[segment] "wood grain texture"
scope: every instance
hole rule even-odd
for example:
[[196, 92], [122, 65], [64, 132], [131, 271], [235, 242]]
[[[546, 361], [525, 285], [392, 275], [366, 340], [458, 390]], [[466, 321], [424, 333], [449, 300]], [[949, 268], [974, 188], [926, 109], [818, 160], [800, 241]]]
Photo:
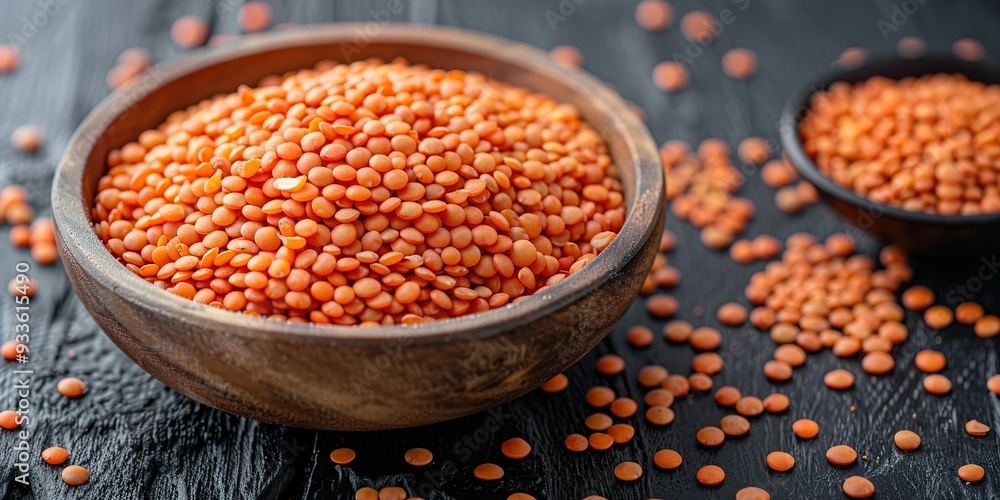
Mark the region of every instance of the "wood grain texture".
[[[827, 353], [813, 356], [789, 384], [770, 384], [759, 371], [775, 347], [767, 337], [750, 329], [726, 328], [722, 352], [729, 363], [715, 381], [761, 396], [777, 390], [793, 396], [792, 408], [785, 415], [756, 417], [749, 436], [730, 440], [718, 450], [704, 450], [693, 440], [694, 431], [726, 414], [708, 396], [692, 395], [675, 403], [679, 418], [669, 428], [653, 428], [636, 418], [637, 439], [607, 452], [570, 453], [561, 444], [567, 433], [585, 431], [582, 421], [590, 411], [581, 399], [588, 386], [606, 383], [621, 394], [642, 397], [634, 376], [645, 364], [658, 363], [687, 375], [692, 350], [669, 346], [659, 337], [651, 348], [635, 351], [623, 341], [628, 326], [641, 323], [660, 328], [637, 303], [607, 340], [568, 372], [570, 389], [557, 395], [534, 392], [489, 412], [420, 429], [372, 433], [312, 432], [255, 422], [214, 411], [167, 389], [117, 350], [79, 303], [60, 268], [32, 268], [41, 285], [32, 310], [32, 448], [62, 445], [93, 474], [87, 486], [69, 489], [59, 480], [59, 469], [33, 461], [30, 489], [13, 485], [13, 433], [0, 432], [0, 496], [7, 498], [351, 498], [357, 487], [397, 485], [426, 498], [503, 498], [517, 490], [543, 498], [574, 499], [597, 493], [609, 498], [730, 498], [745, 485], [763, 486], [776, 498], [841, 498], [840, 484], [848, 475], [861, 474], [875, 482], [878, 498], [997, 498], [1000, 494], [1000, 450], [995, 432], [983, 438], [968, 437], [961, 427], [971, 417], [995, 426], [1000, 420], [1000, 400], [985, 391], [985, 380], [1000, 369], [995, 341], [978, 340], [967, 327], [956, 326], [939, 333], [928, 330], [915, 315], [907, 315], [912, 338], [895, 352], [897, 370], [884, 377], [859, 376], [856, 388], [839, 394], [822, 387], [823, 373], [840, 366], [860, 375], [859, 360], [840, 360]], [[586, 68], [645, 109], [657, 140], [721, 138], [732, 144], [751, 134], [774, 138], [781, 105], [794, 89], [828, 66], [848, 46], [863, 46], [876, 53], [892, 51], [898, 39], [909, 34], [927, 40], [932, 50], [945, 52], [956, 39], [970, 35], [982, 41], [993, 56], [1000, 55], [1000, 4], [984, 1], [925, 2], [885, 40], [876, 22], [893, 14], [893, 1], [798, 2], [754, 0], [748, 2], [673, 0], [678, 16], [697, 8], [716, 13], [731, 8], [735, 17], [718, 40], [690, 63], [692, 86], [679, 94], [664, 95], [649, 83], [652, 66], [689, 46], [676, 28], [655, 35], [640, 31], [633, 21], [634, 0], [498, 0], [492, 1], [410, 0], [393, 20], [457, 25], [522, 40], [544, 48], [566, 43], [583, 49]], [[18, 155], [0, 140], [0, 185], [16, 182], [27, 186], [44, 214], [53, 167], [75, 126], [108, 93], [103, 79], [121, 50], [138, 44], [150, 48], [159, 62], [184, 54], [168, 42], [171, 21], [190, 12], [210, 17], [215, 33], [236, 33], [236, 0], [123, 2], [69, 0], [24, 47], [21, 71], [0, 77], [0, 139], [24, 122], [44, 127], [48, 144], [35, 156]], [[668, 220], [683, 249], [669, 258], [685, 275], [677, 294], [681, 318], [718, 327], [711, 313], [725, 301], [739, 300], [749, 276], [763, 265], [739, 266], [699, 245], [696, 231], [685, 223]], [[741, 194], [758, 201], [759, 212], [745, 233], [784, 236], [803, 229], [822, 235], [847, 229], [826, 207], [814, 207], [797, 217], [784, 216], [772, 205], [772, 192], [751, 172]], [[998, 280], [970, 281], [984, 264], [971, 258], [948, 270], [917, 262], [918, 280], [929, 284], [953, 306], [962, 300], [957, 285], [966, 287], [990, 312], [999, 313]], [[275, 22], [370, 21], [389, 1], [275, 1]], [[912, 364], [913, 354], [927, 347], [947, 354], [954, 393], [941, 399], [925, 396]], [[725, 49], [748, 46], [761, 56], [759, 75], [747, 83], [723, 78], [719, 65]], [[21, 19], [40, 10], [36, 2], [0, 0], [0, 35], [20, 31]], [[829, 466], [823, 456], [827, 446], [849, 444], [869, 458], [845, 470]], [[54, 384], [65, 374], [86, 379], [91, 393], [74, 402], [57, 396]], [[625, 375], [608, 379], [592, 368], [598, 355], [615, 351], [629, 361]], [[523, 436], [535, 447], [530, 457], [516, 462], [500, 456], [499, 443], [510, 436]], [[702, 488], [693, 480], [697, 467], [710, 462], [725, 467], [728, 479], [718, 488]], [[652, 453], [665, 446], [681, 451], [686, 464], [670, 473], [651, 468]], [[797, 441], [789, 431], [792, 420], [809, 416], [821, 423], [821, 436], [810, 442]], [[763, 464], [766, 452], [781, 449], [799, 459], [791, 473], [772, 473]], [[923, 436], [922, 449], [906, 455], [891, 444], [892, 433], [907, 427]], [[625, 484], [613, 478], [614, 465], [632, 459], [647, 467], [641, 480]], [[502, 465], [508, 474], [495, 484], [474, 480], [471, 469], [487, 460]], [[405, 464], [402, 453], [415, 445], [433, 450], [436, 460], [422, 470]], [[988, 469], [984, 482], [967, 486], [957, 478], [957, 468], [972, 461]], [[0, 249], [0, 283], [7, 283], [25, 252]], [[335, 466], [327, 456], [337, 446], [352, 446], [360, 456], [348, 467]], [[0, 371], [0, 403], [12, 405], [14, 376], [9, 365]], [[0, 300], [0, 338], [13, 336], [13, 303]], [[553, 30], [545, 11], [559, 11], [560, 3], [577, 5]], [[861, 248], [874, 253], [877, 243], [864, 238]], [[694, 306], [704, 306], [705, 316], [695, 316]]]

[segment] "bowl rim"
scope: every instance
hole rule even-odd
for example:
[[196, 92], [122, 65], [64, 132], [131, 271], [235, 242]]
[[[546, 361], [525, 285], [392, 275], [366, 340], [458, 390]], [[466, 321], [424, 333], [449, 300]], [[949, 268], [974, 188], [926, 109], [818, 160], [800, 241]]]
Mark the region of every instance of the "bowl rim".
[[[782, 147], [793, 166], [803, 178], [811, 183], [824, 194], [872, 214], [876, 214], [911, 223], [938, 226], [972, 225], [976, 226], [1000, 223], [1000, 213], [972, 215], [946, 215], [912, 211], [875, 201], [841, 185], [822, 172], [804, 150], [798, 130], [799, 123], [809, 109], [814, 95], [829, 88], [833, 84], [839, 82], [853, 83], [877, 76], [884, 76], [888, 68], [902, 69], [903, 75], [888, 78], [897, 79], [909, 76], [920, 76], [938, 73], [960, 73], [975, 81], [982, 81], [968, 75], [966, 70], [995, 74], [996, 82], [983, 82], [1000, 84], [1000, 68], [995, 61], [987, 58], [980, 61], [967, 61], [946, 53], [933, 53], [915, 58], [906, 58], [898, 55], [877, 57], [866, 61], [858, 67], [849, 69], [839, 68], [830, 69], [815, 77], [793, 94], [786, 102], [779, 119], [779, 134]], [[948, 69], [920, 70], [925, 66]]]
[[[110, 253], [93, 230], [90, 214], [85, 211], [82, 180], [93, 145], [116, 118], [163, 85], [230, 59], [295, 47], [352, 43], [357, 33], [365, 33], [365, 23], [327, 23], [249, 35], [223, 46], [203, 48], [182, 59], [157, 66], [141, 78], [108, 96], [85, 118], [71, 138], [58, 165], [52, 189], [53, 215], [60, 238], [59, 252], [69, 253], [86, 275], [136, 307], [170, 309], [177, 321], [224, 326], [245, 337], [284, 335], [289, 340], [371, 345], [388, 341], [429, 343], [460, 339], [483, 339], [538, 319], [565, 306], [602, 285], [637, 256], [656, 228], [647, 220], [665, 205], [664, 177], [656, 146], [647, 128], [617, 93], [589, 73], [552, 64], [543, 50], [524, 43], [489, 34], [451, 27], [390, 24], [370, 37], [371, 42], [419, 45], [492, 58], [502, 64], [535, 71], [576, 93], [587, 93], [606, 121], [606, 127], [621, 131], [629, 156], [635, 159], [635, 179], [633, 196], [621, 231], [608, 247], [576, 273], [544, 291], [520, 301], [480, 313], [410, 325], [364, 327], [276, 321], [206, 306], [161, 290], [147, 296], [157, 288], [131, 272]], [[601, 134], [600, 124], [590, 124]]]

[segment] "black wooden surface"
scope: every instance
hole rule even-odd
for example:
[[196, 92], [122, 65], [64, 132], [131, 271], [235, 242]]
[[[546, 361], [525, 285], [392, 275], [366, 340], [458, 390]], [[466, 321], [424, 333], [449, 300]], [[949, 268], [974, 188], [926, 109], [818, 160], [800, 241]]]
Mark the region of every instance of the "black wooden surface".
[[[640, 416], [627, 420], [638, 428], [635, 440], [605, 452], [570, 453], [561, 444], [568, 433], [585, 431], [583, 394], [591, 385], [604, 384], [642, 401], [634, 376], [643, 365], [657, 363], [686, 376], [693, 350], [657, 341], [641, 351], [626, 346], [623, 333], [634, 323], [662, 327], [637, 304], [605, 342], [569, 371], [570, 389], [554, 396], [537, 391], [487, 413], [420, 429], [373, 433], [317, 432], [264, 424], [215, 411], [177, 394], [138, 368], [105, 337], [76, 298], [61, 268], [33, 266], [31, 273], [40, 283], [32, 308], [31, 362], [0, 367], [0, 408], [14, 404], [15, 368], [31, 368], [30, 488], [15, 484], [14, 432], [0, 432], [0, 494], [6, 498], [352, 498], [357, 487], [403, 485], [411, 495], [432, 498], [501, 498], [520, 490], [542, 498], [573, 499], [596, 493], [609, 498], [731, 498], [744, 485], [762, 486], [776, 498], [839, 498], [842, 480], [857, 473], [873, 480], [877, 498], [997, 498], [1000, 494], [998, 434], [973, 439], [961, 430], [966, 419], [1000, 424], [1000, 399], [985, 391], [985, 379], [1000, 370], [995, 341], [977, 339], [968, 327], [956, 326], [939, 333], [929, 331], [914, 314], [907, 315], [912, 338], [893, 353], [898, 366], [890, 376], [864, 376], [857, 359], [839, 360], [828, 352], [812, 356], [789, 384], [771, 384], [760, 370], [775, 348], [771, 340], [751, 328], [723, 328], [726, 368], [714, 381], [762, 397], [776, 390], [793, 396], [792, 407], [785, 415], [757, 417], [749, 434], [712, 451], [699, 447], [692, 436], [703, 425], [715, 425], [725, 413], [708, 395], [692, 395], [676, 401], [677, 421], [667, 428], [651, 428]], [[921, 36], [934, 51], [947, 51], [954, 40], [968, 36], [981, 40], [992, 55], [1000, 55], [1000, 3], [985, 1], [814, 2], [749, 0], [673, 1], [679, 16], [698, 7], [716, 14], [729, 8], [734, 18], [714, 44], [692, 58], [690, 88], [671, 96], [654, 89], [649, 78], [654, 64], [688, 48], [677, 27], [655, 35], [638, 29], [633, 18], [635, 0], [408, 0], [392, 21], [455, 25], [519, 39], [546, 49], [562, 44], [578, 46], [586, 56], [585, 67], [644, 108], [656, 140], [721, 138], [732, 144], [751, 134], [774, 138], [780, 107], [793, 90], [830, 65], [844, 48], [861, 45], [875, 53], [890, 53], [903, 35]], [[210, 18], [214, 33], [237, 33], [237, 1], [1, 0], [0, 35], [24, 34], [21, 70], [0, 78], [0, 185], [27, 185], [41, 214], [47, 210], [50, 176], [75, 125], [108, 93], [104, 77], [121, 51], [137, 45], [151, 49], [159, 63], [185, 55], [168, 40], [171, 21], [188, 13]], [[717, 327], [713, 311], [725, 301], [740, 300], [749, 276], [764, 265], [740, 266], [702, 247], [690, 225], [669, 220], [681, 243], [670, 259], [685, 275], [675, 292], [681, 304], [680, 318]], [[757, 201], [760, 210], [744, 235], [767, 233], [782, 237], [803, 229], [822, 236], [848, 228], [820, 205], [792, 218], [773, 207], [773, 194], [752, 170], [741, 194]], [[293, 1], [273, 2], [276, 22], [373, 21], [391, 6], [389, 1]], [[946, 353], [955, 390], [947, 397], [926, 397], [911, 359], [918, 350], [931, 347]], [[931, 284], [953, 307], [961, 298], [954, 291], [978, 273], [981, 262], [967, 259], [959, 269], [937, 269], [918, 261], [916, 281]], [[55, 444], [70, 449], [71, 460], [92, 471], [88, 485], [70, 489], [59, 478], [59, 470], [38, 460], [40, 450]], [[760, 55], [760, 73], [747, 83], [723, 78], [719, 63], [725, 49], [748, 46]], [[46, 145], [35, 156], [13, 153], [5, 138], [20, 124], [35, 123], [45, 130]], [[850, 444], [868, 459], [843, 470], [825, 463], [824, 450], [836, 444]], [[825, 389], [821, 375], [838, 366], [860, 375], [854, 389], [840, 393]], [[625, 375], [605, 378], [594, 371], [595, 358], [613, 351], [629, 361]], [[86, 380], [89, 393], [77, 401], [57, 396], [55, 382], [69, 374]], [[652, 467], [652, 453], [667, 446], [683, 453], [685, 464], [677, 471], [665, 472]], [[0, 282], [6, 283], [27, 253], [0, 242]], [[726, 481], [717, 489], [697, 486], [694, 471], [709, 462], [727, 470]], [[500, 442], [519, 435], [534, 446], [530, 457], [516, 462], [500, 455]], [[796, 467], [789, 473], [771, 473], [763, 461], [767, 452], [780, 449], [796, 455]], [[906, 427], [924, 436], [920, 451], [904, 454], [892, 445], [891, 434]], [[807, 416], [822, 427], [819, 438], [804, 443], [791, 436], [790, 422]], [[492, 484], [473, 479], [472, 468], [487, 460], [504, 466], [507, 476]], [[641, 480], [626, 484], [614, 479], [613, 466], [628, 459], [644, 464]], [[433, 450], [436, 461], [423, 469], [405, 464], [403, 451], [418, 446]], [[968, 486], [956, 476], [959, 465], [980, 463], [988, 470], [984, 482]], [[14, 336], [13, 299], [0, 300], [0, 339]], [[327, 455], [340, 445], [357, 449], [359, 458], [346, 468], [332, 464]], [[972, 296], [998, 314], [997, 283], [987, 279], [985, 287]], [[46, 22], [29, 37], [21, 30], [33, 20]], [[862, 248], [873, 254], [878, 243], [862, 238]], [[899, 29], [883, 32], [880, 19]], [[904, 20], [894, 9], [912, 11]]]

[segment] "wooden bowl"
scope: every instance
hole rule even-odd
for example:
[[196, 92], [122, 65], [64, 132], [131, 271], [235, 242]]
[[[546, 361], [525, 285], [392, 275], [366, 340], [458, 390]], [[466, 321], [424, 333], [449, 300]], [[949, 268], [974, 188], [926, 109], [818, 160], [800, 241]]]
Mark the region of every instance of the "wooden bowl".
[[917, 212], [880, 203], [839, 184], [822, 172], [804, 150], [799, 132], [799, 122], [809, 110], [814, 94], [827, 89], [836, 82], [856, 83], [877, 76], [882, 76], [894, 79], [940, 73], [963, 74], [971, 80], [991, 84], [1000, 83], [1000, 67], [994, 61], [972, 62], [962, 60], [950, 55], [932, 55], [913, 59], [896, 56], [870, 61], [855, 69], [835, 69], [821, 76], [792, 96], [786, 104], [779, 122], [779, 130], [782, 146], [790, 161], [802, 177], [814, 185], [822, 197], [842, 219], [859, 228], [905, 249], [910, 253], [937, 260], [950, 260], [958, 256], [990, 255], [1000, 243], [1000, 213], [965, 216]]
[[[81, 124], [60, 164], [54, 183], [52, 201], [61, 257], [78, 295], [109, 337], [140, 366], [172, 388], [196, 400], [225, 411], [265, 421], [300, 427], [339, 430], [369, 430], [407, 427], [443, 421], [478, 412], [521, 395], [566, 369], [594, 347], [622, 316], [636, 296], [656, 254], [665, 214], [664, 178], [657, 150], [646, 128], [618, 95], [586, 73], [556, 67], [542, 51], [513, 41], [455, 29], [393, 25], [369, 37], [363, 25], [342, 24], [320, 26], [250, 36], [230, 46], [209, 50], [158, 69], [108, 98]], [[135, 139], [141, 131], [159, 125], [170, 113], [243, 84], [255, 84], [264, 76], [309, 67], [322, 59], [356, 60], [374, 56], [389, 59], [399, 56], [437, 68], [470, 70], [537, 91], [575, 105], [608, 143], [625, 189], [627, 218], [617, 239], [582, 270], [557, 285], [517, 303], [479, 314], [418, 325], [368, 328], [274, 322], [201, 305], [155, 288], [119, 263], [96, 236], [89, 215], [108, 151]]]

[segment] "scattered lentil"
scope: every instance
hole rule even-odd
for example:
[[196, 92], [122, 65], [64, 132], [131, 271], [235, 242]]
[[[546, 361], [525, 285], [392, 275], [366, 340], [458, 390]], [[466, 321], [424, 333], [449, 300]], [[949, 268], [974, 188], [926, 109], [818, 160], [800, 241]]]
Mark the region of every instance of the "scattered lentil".
[[780, 451], [775, 451], [768, 454], [766, 458], [766, 462], [770, 468], [776, 471], [782, 472], [790, 470], [795, 465], [795, 459], [791, 454]]
[[748, 315], [746, 308], [737, 303], [730, 302], [725, 304], [718, 309], [718, 320], [723, 324], [729, 326], [738, 326], [746, 322]]
[[0, 44], [0, 74], [12, 72], [18, 68], [19, 64], [19, 52], [14, 46], [5, 44]]
[[68, 459], [69, 455], [68, 451], [66, 449], [59, 447], [51, 447], [42, 451], [41, 456], [42, 460], [51, 465], [60, 465]]
[[952, 324], [954, 317], [952, 311], [947, 306], [941, 305], [934, 305], [924, 311], [924, 320], [928, 327], [938, 330], [943, 329]]
[[624, 371], [625, 363], [621, 357], [613, 354], [607, 354], [599, 358], [596, 365], [598, 372], [610, 376], [618, 375]]
[[513, 459], [524, 459], [531, 451], [531, 446], [523, 439], [518, 437], [514, 437], [503, 442], [501, 446], [501, 450], [504, 456]]
[[16, 150], [25, 153], [31, 153], [37, 151], [41, 147], [43, 140], [43, 135], [41, 129], [34, 125], [21, 125], [13, 131], [10, 139], [12, 147]]
[[407, 450], [404, 454], [404, 459], [408, 464], [421, 467], [428, 465], [433, 461], [433, 454], [430, 450], [423, 448], [414, 448]]
[[874, 485], [868, 480], [859, 476], [851, 476], [844, 481], [842, 489], [847, 496], [851, 498], [867, 498], [873, 495], [875, 490]]
[[72, 377], [67, 377], [60, 380], [57, 384], [57, 389], [59, 393], [68, 398], [77, 398], [83, 395], [85, 391], [85, 383], [80, 379]]
[[356, 457], [356, 453], [353, 449], [347, 448], [339, 448], [332, 451], [330, 455], [331, 461], [339, 465], [349, 465]]
[[727, 436], [741, 436], [746, 434], [750, 429], [750, 422], [742, 416], [738, 415], [728, 415], [721, 418], [720, 427]]
[[632, 346], [638, 348], [647, 347], [652, 344], [654, 336], [653, 331], [648, 327], [644, 325], [637, 325], [630, 328], [627, 333], [627, 342]]
[[70, 465], [63, 469], [61, 476], [63, 481], [70, 486], [78, 486], [87, 482], [89, 478], [89, 471], [86, 469], [78, 465]]
[[921, 439], [919, 435], [912, 431], [908, 430], [900, 430], [894, 436], [894, 441], [897, 447], [905, 451], [913, 451], [920, 447]]
[[990, 427], [974, 419], [968, 421], [965, 425], [965, 431], [970, 435], [979, 437], [987, 435], [990, 430]]
[[719, 33], [719, 22], [711, 13], [704, 11], [692, 11], [682, 17], [680, 26], [683, 36], [690, 41], [696, 42], [704, 46], [710, 44]]
[[699, 430], [696, 435], [698, 442], [705, 446], [712, 447], [716, 447], [722, 445], [725, 440], [725, 433], [720, 428], [712, 426], [707, 426]]
[[478, 479], [486, 481], [493, 481], [498, 480], [503, 477], [504, 471], [500, 466], [490, 463], [485, 463], [478, 466], [474, 469], [474, 476]]
[[771, 496], [767, 491], [757, 487], [749, 486], [737, 491], [735, 498], [737, 500], [770, 500]]
[[962, 38], [953, 43], [952, 49], [953, 53], [958, 57], [964, 60], [975, 62], [980, 61], [985, 58], [985, 49], [982, 43], [977, 40], [970, 38]]
[[842, 369], [836, 369], [827, 373], [824, 378], [824, 383], [833, 390], [846, 390], [854, 386], [855, 376], [849, 371]]
[[977, 336], [981, 338], [992, 338], [1000, 334], [1000, 317], [993, 315], [985, 315], [977, 320], [974, 325], [974, 331]]
[[819, 432], [819, 426], [816, 422], [809, 419], [799, 419], [793, 423], [792, 428], [794, 434], [801, 439], [813, 439]]
[[553, 61], [560, 65], [571, 68], [578, 68], [582, 66], [584, 62], [584, 57], [581, 51], [576, 47], [565, 45], [561, 45], [555, 47], [550, 50], [550, 56]]
[[[734, 48], [725, 53], [722, 60], [722, 68], [724, 73], [731, 78], [737, 80], [745, 80], [750, 78], [757, 72], [758, 62], [756, 54], [751, 50], [744, 48]], [[758, 162], [747, 162], [759, 164], [766, 160], [766, 158]]]
[[579, 434], [571, 434], [565, 439], [564, 444], [566, 448], [572, 451], [579, 452], [586, 450], [589, 445], [588, 439], [584, 436]]
[[619, 480], [632, 482], [638, 479], [642, 476], [642, 468], [637, 462], [624, 462], [615, 467], [615, 475]]
[[839, 466], [848, 466], [853, 464], [857, 461], [858, 455], [854, 449], [846, 445], [836, 445], [827, 450], [826, 456], [827, 460], [832, 464]]
[[771, 413], [780, 413], [786, 411], [790, 405], [790, 400], [786, 395], [778, 393], [774, 393], [764, 398], [763, 401], [764, 409]]
[[243, 5], [240, 9], [238, 18], [242, 30], [248, 33], [260, 31], [267, 29], [272, 24], [272, 10], [269, 4], [263, 1], [251, 1]]
[[665, 30], [673, 24], [675, 17], [675, 13], [674, 9], [670, 3], [664, 0], [642, 0], [636, 7], [635, 17], [638, 24], [642, 29], [653, 32]]
[[682, 456], [677, 452], [671, 449], [661, 449], [654, 454], [654, 462], [656, 466], [663, 469], [670, 470], [678, 468], [682, 463]]
[[973, 325], [982, 318], [985, 314], [984, 308], [980, 304], [973, 302], [966, 302], [957, 306], [954, 312], [955, 320], [964, 325]]
[[930, 350], [920, 350], [915, 356], [914, 363], [917, 369], [925, 373], [934, 373], [939, 372], [945, 368], [947, 363], [944, 354], [938, 351]]
[[559, 374], [554, 377], [543, 384], [541, 388], [544, 392], [551, 393], [557, 393], [565, 390], [568, 386], [568, 378], [563, 374]]
[[923, 386], [929, 394], [941, 396], [950, 392], [952, 388], [952, 382], [946, 377], [939, 374], [932, 374], [924, 378], [923, 382]]
[[983, 467], [975, 464], [969, 464], [959, 467], [958, 474], [961, 479], [967, 482], [977, 482], [981, 480], [985, 477], [985, 471]]
[[721, 467], [714, 465], [707, 465], [702, 467], [697, 471], [696, 476], [697, 480], [702, 484], [706, 486], [715, 486], [721, 484], [725, 478], [725, 472]]
[[203, 45], [207, 40], [210, 33], [210, 28], [207, 22], [204, 18], [194, 15], [187, 15], [177, 19], [173, 24], [171, 28], [171, 38], [175, 45], [183, 49], [189, 49]]

